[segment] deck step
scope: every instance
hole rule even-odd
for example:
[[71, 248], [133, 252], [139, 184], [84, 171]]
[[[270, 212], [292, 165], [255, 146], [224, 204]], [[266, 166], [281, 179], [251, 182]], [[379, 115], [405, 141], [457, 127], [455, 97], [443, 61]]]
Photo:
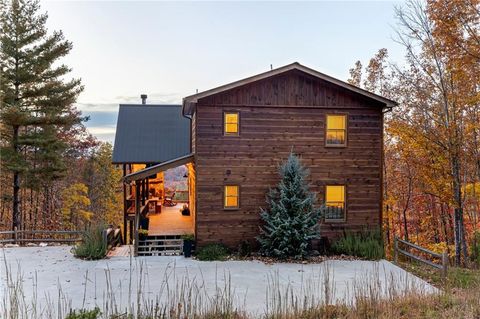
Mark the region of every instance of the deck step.
[[150, 243], [167, 242], [177, 244], [183, 244], [183, 240], [179, 239], [172, 240], [172, 239], [161, 240], [153, 239], [149, 239], [145, 240], [139, 241], [139, 243], [147, 244]]
[[181, 235], [156, 235], [154, 236], [149, 236], [145, 239], [139, 241], [138, 248], [138, 256], [166, 256], [183, 255], [183, 240], [181, 239]]

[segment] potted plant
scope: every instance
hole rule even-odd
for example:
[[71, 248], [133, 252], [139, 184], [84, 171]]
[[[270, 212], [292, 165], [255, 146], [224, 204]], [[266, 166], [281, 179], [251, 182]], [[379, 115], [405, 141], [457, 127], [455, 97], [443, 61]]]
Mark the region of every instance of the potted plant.
[[180, 210], [182, 215], [185, 216], [190, 216], [190, 212], [189, 208], [187, 204], [184, 204], [182, 208]]
[[143, 229], [139, 229], [138, 233], [139, 237], [139, 240], [143, 240], [142, 241], [147, 239], [148, 235], [148, 230]]
[[186, 235], [182, 235], [181, 239], [183, 240], [183, 251], [184, 257], [188, 258], [191, 257], [192, 253], [193, 246], [194, 242], [195, 239], [194, 234], [184, 234]]

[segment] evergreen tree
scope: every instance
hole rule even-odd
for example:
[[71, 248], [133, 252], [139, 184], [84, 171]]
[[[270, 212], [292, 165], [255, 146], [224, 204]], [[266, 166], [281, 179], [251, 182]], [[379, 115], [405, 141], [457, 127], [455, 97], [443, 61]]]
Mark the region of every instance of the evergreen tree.
[[83, 120], [73, 106], [79, 93], [83, 90], [79, 79], [63, 80], [71, 70], [65, 65], [59, 64], [58, 60], [68, 54], [72, 48], [71, 42], [65, 40], [62, 32], [54, 32], [49, 36], [46, 26], [47, 14], [39, 14], [39, 1], [17, 0], [8, 1], [0, 0], [0, 70], [1, 74], [0, 91], [0, 116], [2, 133], [1, 150], [1, 160], [2, 170], [10, 172], [13, 178], [12, 228], [20, 227], [19, 191], [21, 186], [36, 187], [48, 185], [48, 183], [63, 176], [66, 168], [63, 155], [67, 149], [64, 137], [72, 127], [78, 124]]
[[261, 229], [261, 236], [257, 238], [261, 246], [262, 251], [269, 256], [284, 258], [288, 257], [303, 258], [307, 253], [307, 248], [308, 244], [311, 239], [318, 238], [319, 232], [318, 226], [321, 215], [321, 208], [315, 208], [316, 199], [316, 195], [309, 190], [309, 186], [306, 180], [309, 172], [304, 168], [295, 154], [291, 153], [285, 163], [281, 166], [280, 171], [281, 180], [276, 189], [271, 189], [267, 197], [267, 203], [270, 207], [266, 210], [262, 209], [261, 215], [264, 225]]

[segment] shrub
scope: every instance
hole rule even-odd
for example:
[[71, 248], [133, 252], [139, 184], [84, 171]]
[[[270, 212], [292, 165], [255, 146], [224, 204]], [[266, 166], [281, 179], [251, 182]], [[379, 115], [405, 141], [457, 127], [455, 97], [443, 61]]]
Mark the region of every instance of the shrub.
[[74, 309], [74, 311], [69, 313], [69, 314], [65, 319], [98, 319], [101, 313], [99, 308], [96, 308], [92, 310], [79, 310], [78, 314]]
[[195, 235], [193, 234], [185, 234], [181, 236], [181, 239], [185, 241], [194, 241], [195, 239]]
[[243, 240], [239, 245], [238, 249], [238, 253], [239, 257], [248, 257], [251, 255], [252, 251], [252, 246], [250, 242], [246, 240]]
[[347, 233], [340, 239], [333, 243], [332, 248], [333, 253], [344, 254], [368, 259], [372, 260], [376, 260], [384, 258], [384, 251], [382, 235], [379, 230], [373, 230], [371, 231], [365, 231], [358, 233]]
[[198, 260], [205, 261], [213, 261], [218, 260], [222, 261], [226, 260], [227, 255], [228, 256], [229, 252], [228, 250], [224, 245], [215, 243], [216, 244], [209, 244], [199, 249], [199, 250], [196, 256]]
[[96, 260], [105, 258], [107, 251], [107, 244], [103, 236], [104, 226], [94, 226], [85, 231], [83, 235], [82, 242], [77, 245], [73, 250], [73, 254], [78, 258], [90, 260]]

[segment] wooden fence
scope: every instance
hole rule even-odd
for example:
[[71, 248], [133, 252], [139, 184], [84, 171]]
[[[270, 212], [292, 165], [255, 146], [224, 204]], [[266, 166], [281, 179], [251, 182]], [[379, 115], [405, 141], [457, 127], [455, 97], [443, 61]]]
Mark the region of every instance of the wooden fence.
[[[446, 251], [440, 254], [433, 252], [427, 249], [396, 237], [394, 239], [394, 260], [395, 264], [398, 264], [398, 255], [401, 254], [415, 260], [442, 271], [442, 277], [446, 279], [448, 267], [448, 255]], [[422, 256], [415, 255], [415, 254], [399, 247], [400, 244], [404, 245], [409, 248], [420, 251], [422, 253], [433, 258], [439, 259], [441, 263], [436, 263], [432, 261], [422, 258]]]
[[84, 233], [80, 231], [74, 231], [60, 230], [56, 231], [40, 230], [16, 230], [12, 231], [0, 231], [0, 244], [14, 244], [37, 243], [41, 242], [48, 243], [73, 243], [81, 241], [81, 235]]

